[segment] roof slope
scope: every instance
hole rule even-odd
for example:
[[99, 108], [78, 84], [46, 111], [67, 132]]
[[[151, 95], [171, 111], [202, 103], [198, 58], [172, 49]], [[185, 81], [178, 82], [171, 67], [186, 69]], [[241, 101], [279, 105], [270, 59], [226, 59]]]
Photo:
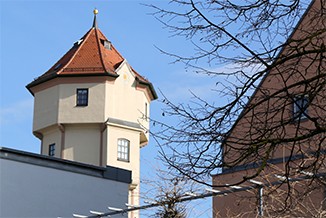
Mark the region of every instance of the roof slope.
[[[37, 85], [57, 77], [82, 76], [107, 76], [118, 77], [116, 70], [125, 59], [122, 56], [105, 36], [97, 27], [96, 16], [95, 16], [92, 28], [79, 40], [75, 42], [72, 48], [64, 55], [45, 73], [37, 78], [26, 86], [29, 89]], [[155, 90], [150, 82], [132, 69], [136, 77], [136, 80], [145, 85], [148, 85], [155, 100], [157, 97]]]

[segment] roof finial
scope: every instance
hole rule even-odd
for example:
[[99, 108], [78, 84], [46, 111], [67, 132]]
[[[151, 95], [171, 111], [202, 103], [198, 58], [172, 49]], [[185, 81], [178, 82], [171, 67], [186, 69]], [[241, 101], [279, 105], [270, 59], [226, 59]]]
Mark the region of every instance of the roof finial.
[[95, 8], [93, 11], [94, 15], [93, 26], [92, 27], [96, 29], [98, 28], [97, 22], [96, 19], [96, 15], [98, 14], [98, 10]]

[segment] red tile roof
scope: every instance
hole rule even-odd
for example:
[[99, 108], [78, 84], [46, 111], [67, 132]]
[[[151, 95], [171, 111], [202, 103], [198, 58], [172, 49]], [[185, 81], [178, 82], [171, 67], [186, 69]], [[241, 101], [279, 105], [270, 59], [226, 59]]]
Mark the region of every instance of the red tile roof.
[[[109, 76], [118, 77], [118, 75], [115, 71], [125, 59], [122, 56], [111, 43], [97, 27], [94, 25], [81, 39], [76, 42], [70, 50], [45, 73], [26, 86], [29, 89], [37, 85], [57, 77], [64, 76], [81, 76], [85, 75], [90, 76]], [[154, 89], [150, 82], [132, 69], [137, 81], [148, 86], [154, 99], [158, 98]], [[106, 42], [110, 48], [104, 47]]]

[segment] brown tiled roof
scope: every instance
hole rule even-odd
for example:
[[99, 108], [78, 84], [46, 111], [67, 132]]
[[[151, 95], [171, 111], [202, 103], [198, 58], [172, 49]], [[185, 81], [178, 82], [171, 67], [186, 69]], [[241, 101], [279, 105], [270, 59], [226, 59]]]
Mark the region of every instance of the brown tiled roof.
[[41, 80], [50, 77], [58, 75], [65, 75], [102, 74], [115, 74], [116, 65], [117, 67], [124, 59], [115, 48], [111, 44], [111, 49], [106, 49], [103, 42], [108, 41], [101, 31], [96, 28], [91, 28], [81, 39], [77, 41], [69, 51], [58, 61], [45, 73], [39, 77], [31, 83], [37, 83]]
[[[76, 42], [70, 50], [45, 73], [26, 86], [30, 90], [32, 87], [56, 77], [65, 76], [81, 76], [85, 75], [90, 76], [94, 75], [99, 76], [108, 76], [119, 77], [115, 71], [125, 59], [122, 56], [96, 26], [93, 26], [81, 39]], [[157, 97], [152, 85], [149, 81], [132, 69], [136, 77], [136, 80], [148, 86], [155, 100]], [[104, 44], [107, 43], [107, 48]]]

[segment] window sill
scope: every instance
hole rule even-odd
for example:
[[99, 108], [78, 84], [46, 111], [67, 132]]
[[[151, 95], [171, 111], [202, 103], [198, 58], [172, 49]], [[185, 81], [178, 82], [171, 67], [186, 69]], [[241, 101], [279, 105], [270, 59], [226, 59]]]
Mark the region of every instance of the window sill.
[[309, 121], [310, 120], [306, 117], [302, 118], [298, 118], [294, 119], [293, 117], [292, 122], [292, 124], [295, 124], [300, 122], [301, 123]]
[[123, 162], [130, 163], [130, 161], [129, 160], [121, 159], [118, 158], [117, 160]]

